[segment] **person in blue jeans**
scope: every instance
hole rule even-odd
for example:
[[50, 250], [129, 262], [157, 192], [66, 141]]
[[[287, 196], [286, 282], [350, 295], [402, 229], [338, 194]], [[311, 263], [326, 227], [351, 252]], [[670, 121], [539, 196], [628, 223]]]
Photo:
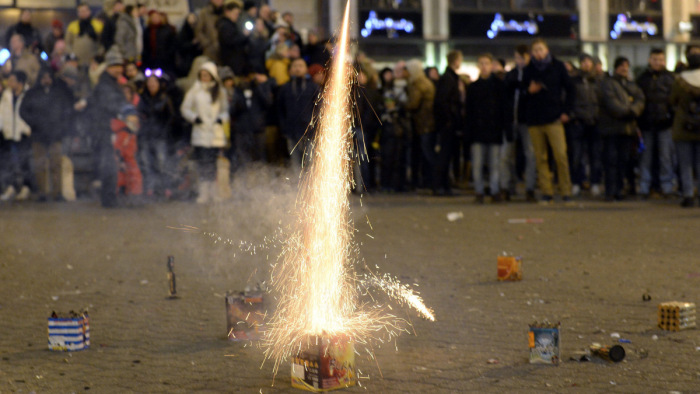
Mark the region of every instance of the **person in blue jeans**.
[[[682, 196], [681, 206], [687, 208], [694, 206], [695, 189], [700, 172], [700, 46], [689, 46], [686, 51], [686, 57], [688, 61], [688, 70], [681, 73], [679, 78], [675, 80], [671, 90], [670, 103], [675, 109], [675, 115], [672, 130], [672, 137], [677, 150], [680, 172]], [[693, 170], [697, 176], [694, 181]]]
[[475, 203], [483, 203], [485, 190], [483, 176], [485, 162], [488, 158], [490, 196], [493, 202], [501, 201], [499, 177], [500, 151], [506, 128], [510, 126], [505, 83], [491, 72], [492, 68], [493, 58], [490, 54], [483, 54], [478, 57], [479, 79], [470, 85], [466, 103], [466, 130], [469, 138], [472, 142], [471, 147], [473, 178], [476, 195]]
[[666, 69], [666, 57], [663, 49], [655, 48], [651, 50], [648, 62], [648, 67], [637, 79], [637, 84], [643, 91], [645, 98], [644, 110], [638, 121], [646, 149], [641, 154], [639, 167], [640, 173], [639, 193], [644, 198], [648, 198], [655, 174], [652, 174], [652, 163], [654, 159], [658, 159], [659, 167], [658, 178], [662, 194], [667, 196], [672, 193], [674, 176], [672, 163], [673, 143], [671, 127], [673, 122], [673, 111], [669, 102], [672, 87], [676, 76]]

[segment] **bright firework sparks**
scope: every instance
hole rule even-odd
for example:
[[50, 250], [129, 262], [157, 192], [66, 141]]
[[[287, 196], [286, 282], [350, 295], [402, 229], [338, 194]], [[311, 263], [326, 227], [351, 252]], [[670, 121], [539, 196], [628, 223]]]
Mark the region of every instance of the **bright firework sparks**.
[[278, 304], [269, 324], [264, 343], [266, 359], [273, 359], [275, 374], [282, 361], [310, 345], [311, 338], [324, 335], [343, 335], [360, 344], [368, 344], [373, 338], [381, 340], [382, 336], [392, 338], [405, 329], [406, 321], [389, 313], [379, 305], [362, 304], [358, 298], [373, 287], [381, 289], [390, 296], [415, 308], [426, 318], [434, 320], [432, 312], [412, 290], [393, 279], [372, 274], [359, 277], [353, 269], [355, 246], [352, 240], [354, 228], [350, 215], [349, 195], [351, 190], [351, 166], [353, 162], [353, 88], [356, 82], [354, 72], [348, 58], [349, 4], [348, 0], [334, 58], [322, 97], [322, 107], [316, 119], [317, 127], [315, 138], [310, 150], [311, 163], [307, 172], [303, 175], [297, 202], [297, 221], [295, 229], [285, 242], [280, 258], [271, 275], [271, 283], [276, 293]]

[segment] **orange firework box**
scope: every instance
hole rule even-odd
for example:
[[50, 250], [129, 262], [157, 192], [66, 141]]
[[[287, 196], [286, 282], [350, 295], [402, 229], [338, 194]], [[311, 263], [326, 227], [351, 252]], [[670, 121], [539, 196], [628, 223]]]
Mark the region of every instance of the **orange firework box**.
[[315, 392], [321, 392], [344, 388], [356, 385], [357, 379], [355, 365], [354, 343], [346, 336], [341, 335], [333, 337], [321, 337], [311, 338], [312, 343], [307, 350], [301, 351], [297, 356], [292, 358], [292, 387]]
[[225, 298], [226, 302], [227, 322], [228, 338], [233, 341], [252, 340], [258, 340], [264, 330], [264, 316], [265, 316], [263, 292], [257, 288], [255, 291], [248, 291], [237, 294], [227, 294]]
[[519, 257], [509, 256], [498, 256], [497, 261], [497, 277], [499, 281], [517, 281], [522, 280], [522, 258], [518, 256]]

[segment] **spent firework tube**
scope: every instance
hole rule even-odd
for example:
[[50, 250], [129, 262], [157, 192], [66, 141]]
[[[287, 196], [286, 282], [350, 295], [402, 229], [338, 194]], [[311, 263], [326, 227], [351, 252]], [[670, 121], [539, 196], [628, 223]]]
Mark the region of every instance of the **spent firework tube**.
[[614, 362], [618, 362], [622, 361], [625, 357], [626, 353], [623, 347], [619, 345], [608, 346], [604, 346], [596, 343], [591, 345], [590, 348], [591, 352], [597, 356], [603, 359]]

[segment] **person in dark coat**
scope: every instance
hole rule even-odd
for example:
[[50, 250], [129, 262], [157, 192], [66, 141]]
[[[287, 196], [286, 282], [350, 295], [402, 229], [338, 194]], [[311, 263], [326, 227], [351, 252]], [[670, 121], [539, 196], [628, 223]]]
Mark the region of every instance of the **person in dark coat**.
[[[613, 75], [604, 79], [601, 84], [600, 115], [599, 126], [604, 144], [605, 192], [606, 201], [619, 200], [623, 198], [624, 178], [628, 168], [629, 160], [638, 138], [638, 130], [636, 120], [641, 114], [644, 108], [645, 98], [643, 92], [634, 82], [629, 79], [629, 60], [623, 57], [619, 57], [615, 59]], [[636, 186], [631, 184], [632, 189]]]
[[99, 16], [103, 18], [103, 29], [100, 35], [100, 42], [105, 51], [109, 51], [115, 42], [117, 27], [117, 21], [122, 13], [125, 11], [123, 0], [115, 0], [113, 5], [111, 14], [107, 15], [105, 12]]
[[117, 117], [121, 109], [127, 104], [125, 95], [118, 79], [124, 72], [124, 60], [117, 48], [113, 48], [105, 56], [106, 69], [100, 76], [98, 81], [88, 102], [90, 113], [92, 117], [96, 143], [96, 153], [98, 161], [98, 173], [101, 184], [101, 202], [103, 207], [115, 207], [117, 203], [117, 178], [118, 168], [114, 149], [111, 138], [112, 136], [111, 121]]
[[167, 168], [168, 160], [168, 148], [171, 135], [171, 129], [174, 116], [174, 108], [171, 100], [164, 88], [164, 82], [159, 74], [151, 73], [147, 78], [144, 90], [140, 97], [137, 109], [141, 118], [141, 128], [138, 135], [139, 162], [144, 178], [144, 186], [147, 197], [158, 196], [169, 198], [172, 194], [172, 181]]
[[552, 202], [554, 189], [552, 181], [553, 177], [549, 167], [548, 146], [551, 148], [557, 168], [558, 184], [561, 196], [565, 203], [569, 203], [572, 189], [569, 168], [565, 135], [564, 124], [569, 122], [572, 111], [575, 94], [575, 88], [563, 63], [552, 56], [546, 43], [541, 39], [536, 39], [531, 46], [532, 58], [529, 64], [525, 68], [521, 86], [528, 91], [524, 98], [526, 121], [535, 153], [540, 190], [542, 194], [541, 203], [548, 204]]
[[176, 33], [172, 26], [164, 23], [163, 18], [160, 12], [153, 10], [149, 12], [149, 19], [148, 26], [145, 28], [143, 36], [143, 48], [142, 59], [143, 67], [154, 69], [160, 68], [166, 73], [170, 74], [175, 72], [175, 47]]
[[308, 34], [308, 43], [302, 47], [302, 54], [308, 64], [318, 64], [325, 66], [330, 58], [329, 44], [319, 36], [319, 33], [315, 31], [310, 31]]
[[[651, 50], [648, 62], [648, 68], [637, 78], [636, 83], [643, 91], [645, 98], [644, 109], [638, 121], [646, 149], [641, 153], [639, 166], [640, 172], [639, 193], [644, 197], [648, 197], [655, 177], [660, 182], [661, 194], [668, 195], [672, 193], [674, 176], [672, 159], [673, 149], [673, 143], [671, 127], [673, 122], [673, 112], [669, 100], [675, 77], [671, 72], [666, 69], [666, 59], [664, 50], [655, 48]], [[658, 172], [653, 170], [654, 161], [658, 161]]]
[[247, 51], [248, 35], [251, 33], [246, 29], [242, 34], [237, 25], [237, 21], [241, 13], [241, 8], [238, 2], [233, 1], [225, 3], [223, 16], [217, 23], [217, 31], [219, 44], [221, 64], [230, 67], [235, 75], [243, 75], [248, 73], [249, 69]]
[[479, 79], [470, 84], [466, 102], [466, 131], [471, 144], [472, 172], [477, 203], [484, 203], [484, 184], [483, 179], [484, 167], [488, 157], [489, 179], [490, 191], [493, 203], [500, 201], [499, 179], [500, 149], [504, 140], [507, 124], [509, 126], [505, 83], [499, 76], [492, 72], [494, 59], [489, 53], [478, 56]]
[[248, 49], [248, 59], [250, 63], [250, 68], [253, 73], [266, 73], [266, 52], [270, 49], [269, 32], [268, 32], [264, 22], [260, 17], [254, 20], [254, 29], [249, 38]]
[[193, 13], [188, 14], [182, 27], [177, 36], [177, 49], [176, 68], [178, 77], [185, 77], [189, 72], [195, 58], [202, 54], [202, 47], [195, 35], [195, 27], [197, 24], [197, 16]]
[[233, 144], [236, 148], [240, 164], [244, 166], [251, 161], [258, 162], [266, 160], [265, 147], [265, 131], [267, 115], [267, 111], [273, 107], [274, 101], [272, 90], [274, 82], [263, 73], [257, 73], [249, 77], [243, 77], [234, 90], [233, 106], [232, 111], [233, 124], [232, 139], [236, 140]]
[[292, 158], [292, 164], [301, 166], [307, 143], [312, 136], [306, 133], [312, 118], [314, 105], [318, 92], [318, 86], [312, 82], [307, 72], [307, 66], [305, 61], [300, 58], [291, 62], [290, 69], [291, 80], [280, 87], [277, 98], [278, 116], [281, 132], [287, 140], [288, 151]]
[[373, 145], [381, 125], [376, 113], [381, 113], [382, 105], [382, 97], [377, 88], [375, 80], [369, 78], [366, 71], [360, 67], [358, 70], [358, 84], [356, 92], [357, 113], [360, 117], [355, 123], [355, 137], [358, 160], [361, 178], [361, 182], [356, 182], [356, 190], [371, 192], [377, 188], [378, 183], [376, 178], [377, 156], [377, 151]]
[[49, 197], [55, 200], [61, 199], [61, 177], [62, 139], [66, 135], [68, 123], [72, 109], [73, 97], [72, 92], [62, 80], [54, 77], [51, 68], [43, 68], [39, 73], [36, 85], [27, 92], [20, 108], [20, 115], [32, 130], [32, 138], [33, 166], [39, 194], [39, 201], [46, 201]]
[[19, 34], [24, 38], [25, 46], [31, 53], [38, 54], [43, 50], [42, 39], [39, 30], [31, 25], [32, 12], [28, 9], [23, 9], [20, 14], [20, 19], [18, 23], [9, 27], [5, 33], [6, 45], [5, 45], [8, 49], [10, 46], [10, 39], [15, 34]]
[[456, 50], [448, 53], [447, 57], [448, 65], [444, 73], [439, 79], [435, 94], [434, 111], [436, 135], [436, 146], [437, 154], [433, 180], [433, 191], [435, 195], [452, 195], [450, 182], [449, 169], [457, 133], [464, 131], [464, 106], [466, 102], [466, 85], [456, 73], [461, 65], [463, 57], [461, 52]]

